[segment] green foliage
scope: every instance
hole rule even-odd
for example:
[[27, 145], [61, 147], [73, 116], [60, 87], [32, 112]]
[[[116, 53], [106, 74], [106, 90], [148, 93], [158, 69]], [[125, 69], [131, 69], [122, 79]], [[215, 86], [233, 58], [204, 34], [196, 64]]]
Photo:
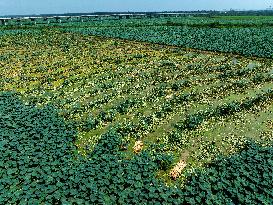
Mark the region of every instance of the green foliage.
[[[78, 204], [176, 204], [228, 203], [232, 200], [239, 203], [237, 199], [225, 193], [204, 203], [203, 198], [206, 194], [188, 190], [194, 190], [198, 187], [211, 187], [217, 191], [217, 184], [211, 183], [203, 185], [203, 178], [194, 182], [194, 178], [211, 170], [197, 171], [197, 175], [189, 175], [188, 185], [183, 189], [169, 187], [155, 178], [156, 173], [165, 173], [174, 166], [171, 151], [177, 152], [178, 148], [192, 149], [193, 154], [183, 174], [187, 172], [191, 165], [208, 161], [227, 149], [236, 147], [236, 141], [241, 147], [246, 136], [231, 137], [222, 141], [221, 137], [203, 136], [204, 129], [193, 131], [203, 122], [212, 118], [226, 118], [237, 112], [255, 109], [257, 118], [262, 112], [263, 104], [272, 103], [272, 92], [263, 93], [251, 98], [242, 99], [240, 93], [244, 90], [251, 92], [264, 86], [265, 82], [272, 82], [271, 60], [252, 59], [240, 57], [233, 58], [228, 55], [205, 54], [204, 52], [189, 52], [181, 48], [132, 42], [85, 36], [78, 34], [64, 34], [51, 28], [42, 33], [27, 35], [0, 35], [2, 49], [0, 57], [3, 75], [0, 81], [2, 90], [16, 90], [22, 93], [27, 104], [22, 103], [14, 94], [1, 94], [0, 129], [0, 175], [0, 204], [16, 204], [25, 202], [32, 204]], [[137, 27], [128, 25], [128, 20], [116, 26], [113, 21], [96, 23], [96, 32], [100, 32], [103, 26], [108, 34], [110, 27], [115, 31], [117, 27], [127, 27], [120, 32], [136, 32], [127, 39], [136, 39], [135, 35], [142, 33], [138, 40], [180, 45], [191, 45], [197, 48], [227, 51], [243, 53], [242, 46], [247, 40], [235, 35], [250, 31], [245, 35], [257, 34], [257, 38], [251, 35], [252, 44], [246, 43], [247, 52], [256, 55], [262, 43], [272, 30], [263, 27], [260, 34], [257, 28], [246, 29], [235, 24], [236, 30], [227, 23], [200, 22], [198, 26], [193, 22], [176, 22], [172, 19], [174, 27], [167, 26], [164, 18], [145, 22], [137, 20], [131, 23], [144, 24]], [[144, 139], [144, 151], [134, 156], [128, 148], [134, 139]], [[81, 148], [88, 150], [89, 142], [92, 141], [92, 153], [87, 153], [87, 159], [80, 156], [73, 143], [77, 134], [76, 130], [82, 132], [76, 144]], [[229, 94], [234, 94], [234, 101], [218, 105]], [[217, 37], [234, 38], [228, 47], [222, 47], [225, 40]], [[253, 199], [251, 204], [255, 204], [259, 198], [256, 192], [249, 191]], [[164, 145], [147, 145], [146, 141], [160, 140]], [[232, 181], [224, 188], [233, 190], [233, 180], [225, 177], [225, 181]], [[192, 35], [197, 41], [196, 45], [193, 39], [188, 39], [186, 30], [190, 32], [197, 31]], [[231, 165], [223, 169], [224, 174], [232, 172]], [[268, 127], [268, 136], [263, 138], [270, 141], [272, 134]], [[267, 177], [269, 169], [264, 167], [261, 171]], [[89, 25], [77, 24], [83, 30], [88, 29]], [[268, 196], [262, 197], [260, 201], [268, 202]], [[149, 25], [157, 25], [158, 31], [153, 30]], [[215, 28], [215, 36], [208, 35], [204, 37], [204, 33], [211, 34]], [[243, 194], [251, 188], [247, 186], [243, 187]], [[251, 170], [246, 169], [247, 175], [252, 176]], [[258, 41], [257, 48], [253, 48], [253, 43]], [[178, 130], [171, 126], [177, 122]], [[260, 154], [261, 158], [267, 158], [267, 154]], [[261, 52], [270, 51], [266, 46]], [[69, 25], [70, 32], [75, 27]], [[189, 113], [184, 120], [184, 112]], [[231, 35], [222, 33], [231, 31]], [[202, 140], [196, 138], [202, 135]], [[245, 161], [251, 161], [247, 156]], [[264, 166], [258, 161], [259, 166]], [[59, 109], [54, 108], [51, 103]]]
[[[166, 91], [168, 87], [167, 83], [160, 83], [159, 86], [155, 87], [153, 91], [154, 95], [158, 97], [161, 97], [166, 95]], [[162, 81], [161, 79], [159, 79], [161, 80], [157, 79], [159, 82]]]
[[1, 144], [0, 148], [1, 152], [0, 159], [0, 204], [7, 204], [27, 203], [38, 204], [42, 203], [57, 204], [81, 204], [85, 203], [92, 204], [98, 204], [102, 203], [111, 204], [143, 204], [168, 203], [181, 204], [183, 200], [181, 191], [168, 187], [155, 179], [155, 173], [159, 168], [166, 169], [170, 164], [171, 158], [162, 153], [158, 156], [154, 157], [145, 151], [131, 159], [126, 159], [120, 151], [123, 137], [123, 129], [117, 127], [111, 129], [103, 135], [92, 153], [86, 158], [73, 154], [75, 147], [72, 143], [76, 134], [75, 127], [67, 123], [59, 117], [55, 109], [51, 106], [39, 109], [32, 105], [24, 105], [14, 93], [1, 93], [0, 98], [0, 134]]
[[[36, 22], [40, 25], [31, 26], [16, 26], [17, 22], [12, 22], [13, 26], [9, 26], [0, 30], [0, 35], [6, 34], [25, 33], [31, 33], [50, 27], [67, 32], [77, 32], [94, 35], [144, 41], [154, 43], [182, 46], [186, 48], [190, 48], [213, 51], [228, 52], [250, 56], [255, 56], [272, 58], [272, 47], [271, 42], [273, 29], [272, 28], [272, 17], [256, 19], [250, 17], [242, 20], [234, 19], [226, 17], [222, 18], [209, 18], [205, 17], [185, 18], [187, 17], [171, 18], [157, 18], [149, 19], [145, 18], [139, 19], [124, 19], [119, 21], [112, 19], [103, 19], [100, 21], [89, 20], [90, 22], [73, 23], [66, 21], [63, 25], [55, 22], [49, 25], [41, 25], [46, 22]], [[69, 46], [63, 44], [61, 47], [64, 51], [68, 51]], [[23, 25], [31, 24], [34, 22], [24, 22]], [[114, 41], [113, 46], [118, 46]]]
[[[0, 30], [0, 36], [3, 35], [16, 35], [14, 34], [18, 35], [25, 34], [31, 35], [30, 34], [32, 35], [33, 34], [38, 34], [41, 32], [38, 30], [30, 30], [26, 29], [28, 30], [13, 28], [15, 29], [5, 30]], [[0, 45], [5, 44], [4, 42], [1, 42]]]
[[174, 157], [172, 153], [166, 153], [167, 150], [166, 149], [164, 144], [150, 144], [148, 150], [150, 154], [150, 156], [160, 169], [165, 171], [169, 169], [170, 169], [174, 162]]
[[234, 86], [238, 88], [243, 88], [247, 87], [247, 86], [249, 82], [248, 81], [243, 79], [244, 80], [239, 80], [234, 83]]
[[98, 204], [102, 203], [111, 204], [192, 204], [201, 203], [205, 204], [216, 203], [253, 204], [272, 203], [273, 197], [272, 193], [273, 165], [273, 149], [260, 147], [254, 144], [249, 144], [242, 153], [228, 158], [221, 158], [209, 165], [205, 172], [197, 171], [189, 176], [184, 190], [172, 187], [168, 187], [155, 178], [155, 172], [159, 169], [168, 170], [173, 162], [173, 156], [164, 154], [164, 146], [155, 145], [135, 156], [131, 159], [125, 158], [120, 150], [125, 130], [119, 126], [112, 128], [102, 136], [94, 150], [85, 158], [75, 154], [74, 138], [76, 134], [74, 126], [66, 122], [59, 117], [55, 109], [51, 106], [39, 109], [32, 105], [26, 105], [13, 93], [0, 93], [0, 133], [1, 141], [0, 148], [1, 152], [0, 159], [0, 204], [32, 203], [69, 204]]
[[110, 110], [108, 111], [102, 111], [98, 114], [97, 118], [99, 119], [96, 121], [108, 122], [112, 122], [113, 119], [116, 113], [114, 110]]
[[82, 121], [79, 126], [80, 130], [83, 131], [87, 132], [94, 129], [98, 126], [99, 122], [98, 119], [94, 118], [93, 116], [89, 116], [86, 120]]
[[253, 83], [257, 84], [263, 82], [268, 82], [272, 81], [273, 77], [273, 75], [270, 73], [256, 73], [254, 77], [252, 79]]
[[186, 80], [180, 80], [172, 84], [172, 89], [175, 91], [177, 91], [182, 88], [190, 86], [190, 81], [185, 79]]
[[229, 157], [221, 157], [207, 166], [206, 170], [198, 170], [192, 175], [188, 177], [184, 194], [185, 194], [185, 199], [192, 204], [273, 204], [273, 193], [272, 191], [273, 187], [272, 183], [273, 177], [273, 147], [265, 148], [257, 145], [253, 143], [249, 143], [240, 153]]
[[191, 114], [190, 114], [182, 121], [176, 124], [175, 125], [176, 128], [180, 130], [186, 129], [190, 130], [194, 130], [195, 129], [206, 120], [210, 119], [214, 117], [222, 117], [236, 113], [244, 110], [248, 110], [252, 109], [255, 105], [259, 105], [270, 100], [272, 100], [273, 96], [273, 89], [268, 89], [270, 90], [265, 91], [262, 93], [258, 94], [254, 97], [250, 98], [247, 98], [241, 102], [235, 101], [234, 101], [220, 105], [214, 108], [213, 107], [209, 108], [206, 110], [201, 110], [195, 113]]
[[218, 23], [214, 22], [206, 26], [202, 26], [203, 21], [200, 27], [178, 26], [167, 25], [149, 26], [145, 20], [138, 20], [141, 26], [128, 28], [119, 24], [111, 27], [89, 27], [81, 28], [83, 27], [66, 28], [62, 30], [69, 32], [79, 32], [84, 34], [88, 34], [106, 37], [112, 37], [156, 43], [179, 46], [182, 46], [186, 48], [191, 48], [212, 51], [216, 51], [240, 54], [248, 56], [255, 56], [272, 58], [272, 45], [269, 43], [272, 38], [273, 29], [269, 27], [255, 28], [256, 27], [236, 28], [227, 25], [225, 28], [218, 28]]
[[178, 147], [181, 148], [187, 147], [189, 144], [189, 137], [182, 132], [178, 130], [171, 130], [173, 131], [169, 132], [165, 138], [166, 138], [168, 143], [166, 144], [169, 146], [174, 150], [175, 149]]
[[122, 114], [124, 114], [129, 108], [134, 106], [137, 102], [137, 100], [135, 99], [129, 99], [131, 98], [127, 99], [122, 102], [115, 107], [115, 108], [117, 111], [118, 112]]
[[[14, 93], [1, 93], [0, 98], [0, 124], [1, 154], [0, 159], [1, 163], [0, 168], [0, 200], [0, 204], [15, 204], [25, 200], [37, 203], [44, 201], [55, 203], [61, 197], [57, 197], [60, 191], [56, 188], [58, 184], [65, 184], [69, 177], [68, 173], [72, 165], [74, 164], [72, 151], [75, 149], [73, 143], [76, 133], [72, 125], [59, 118], [57, 112], [52, 106], [48, 106], [42, 109], [38, 109], [32, 105], [24, 105]], [[64, 186], [62, 189], [68, 188]]]

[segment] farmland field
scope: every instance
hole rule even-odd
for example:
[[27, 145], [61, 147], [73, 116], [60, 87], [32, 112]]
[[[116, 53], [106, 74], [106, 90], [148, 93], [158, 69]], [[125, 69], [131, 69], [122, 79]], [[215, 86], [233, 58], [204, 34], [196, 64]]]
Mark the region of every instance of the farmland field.
[[[0, 149], [3, 154], [0, 157], [0, 204], [73, 204], [260, 204], [273, 204], [272, 188], [273, 174], [273, 120], [272, 116], [273, 106], [273, 40], [272, 17], [246, 18], [216, 17], [218, 18], [178, 18], [140, 19], [130, 20], [71, 23], [48, 25], [0, 26]], [[135, 149], [138, 142], [139, 150]]]

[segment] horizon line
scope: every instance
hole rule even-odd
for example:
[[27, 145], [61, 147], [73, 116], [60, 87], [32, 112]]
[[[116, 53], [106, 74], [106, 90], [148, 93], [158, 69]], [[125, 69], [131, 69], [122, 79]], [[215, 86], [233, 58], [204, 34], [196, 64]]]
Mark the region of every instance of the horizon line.
[[20, 16], [27, 16], [25, 17], [32, 16], [39, 16], [54, 15], [58, 15], [77, 14], [90, 14], [109, 13], [115, 14], [126, 13], [155, 13], [168, 12], [172, 13], [179, 12], [177, 13], [183, 12], [187, 13], [192, 12], [205, 12], [203, 11], [210, 12], [242, 12], [261, 11], [273, 11], [273, 9], [266, 8], [268, 9], [256, 9], [258, 10], [252, 9], [248, 10], [244, 9], [231, 9], [213, 10], [214, 9], [208, 10], [172, 10], [150, 11], [102, 11], [84, 12], [73, 12], [55, 13], [49, 13], [31, 14], [14, 14], [0, 15], [0, 17]]

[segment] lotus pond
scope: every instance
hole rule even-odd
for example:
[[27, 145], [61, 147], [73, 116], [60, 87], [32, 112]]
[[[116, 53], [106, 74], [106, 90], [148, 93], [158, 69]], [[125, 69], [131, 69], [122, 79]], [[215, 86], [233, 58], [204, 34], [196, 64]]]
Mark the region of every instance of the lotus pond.
[[[61, 29], [44, 27], [40, 29], [0, 33], [0, 149], [2, 153], [0, 160], [0, 204], [178, 204], [271, 204], [273, 200], [272, 190], [273, 170], [272, 128], [273, 94], [273, 61], [269, 58], [253, 58], [236, 55], [192, 50], [180, 47], [85, 35], [78, 32], [65, 31]], [[182, 159], [185, 165], [176, 178], [171, 177], [170, 173]], [[134, 149], [137, 141], [142, 141], [141, 150], [136, 153]]]

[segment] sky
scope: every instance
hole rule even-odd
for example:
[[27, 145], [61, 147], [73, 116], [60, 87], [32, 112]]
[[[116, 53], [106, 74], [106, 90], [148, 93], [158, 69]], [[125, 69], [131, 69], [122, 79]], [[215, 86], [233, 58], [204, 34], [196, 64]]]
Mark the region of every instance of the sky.
[[209, 10], [240, 9], [252, 10], [265, 9], [272, 5], [273, 7], [273, 0], [0, 0], [0, 16], [7, 15], [17, 15], [40, 14], [47, 14], [52, 13], [56, 14], [67, 13], [83, 13], [105, 11], [111, 11], [115, 12], [122, 11], [175, 11], [198, 10]]

